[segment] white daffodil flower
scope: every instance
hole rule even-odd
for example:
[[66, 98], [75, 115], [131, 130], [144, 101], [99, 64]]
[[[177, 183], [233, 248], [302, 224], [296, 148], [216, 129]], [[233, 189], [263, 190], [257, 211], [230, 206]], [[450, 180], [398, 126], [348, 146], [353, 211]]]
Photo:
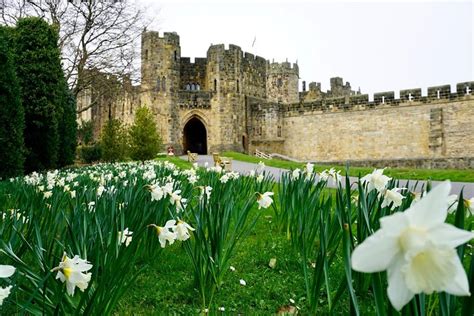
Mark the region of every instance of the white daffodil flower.
[[274, 192], [266, 192], [263, 194], [257, 193], [258, 197], [257, 196], [258, 209], [262, 208], [267, 208], [272, 204], [273, 200], [273, 199], [270, 197], [274, 195]]
[[174, 220], [169, 220], [165, 223], [165, 227], [158, 226], [154, 224], [148, 225], [155, 228], [157, 232], [160, 244], [163, 249], [166, 245], [166, 241], [168, 241], [169, 245], [172, 245], [177, 238], [177, 233], [173, 231], [176, 229], [176, 221]]
[[4, 299], [6, 299], [10, 294], [10, 293], [12, 286], [8, 286], [4, 288], [1, 288], [0, 286], [0, 307], [3, 303]]
[[187, 199], [183, 198], [178, 194], [181, 193], [181, 190], [176, 190], [170, 194], [170, 201], [172, 205], [176, 205], [177, 211], [178, 213], [184, 210], [184, 209], [186, 205]]
[[292, 172], [292, 179], [295, 180], [299, 178], [301, 170], [298, 167], [296, 170], [295, 168]]
[[194, 231], [195, 229], [185, 222], [180, 220], [178, 220], [177, 225], [173, 227], [173, 231], [177, 234], [177, 239], [181, 241], [185, 241], [190, 238], [189, 230], [190, 231]]
[[161, 200], [164, 196], [165, 192], [164, 191], [159, 185], [152, 185], [154, 186], [150, 186], [149, 188], [151, 195], [151, 201], [157, 201]]
[[97, 189], [97, 196], [100, 197], [103, 193], [105, 191], [105, 187], [103, 185], [99, 185], [99, 187]]
[[263, 174], [259, 174], [256, 178], [256, 182], [259, 183], [261, 183], [263, 181], [264, 177], [264, 176]]
[[246, 286], [246, 281], [242, 279], [240, 279], [239, 283], [241, 284], [239, 285]]
[[10, 265], [0, 265], [0, 278], [7, 278], [11, 277], [14, 273], [16, 269], [16, 268]]
[[309, 162], [308, 162], [305, 167], [305, 173], [306, 171], [307, 175], [311, 175], [313, 173], [314, 169], [314, 164], [312, 164]]
[[208, 186], [201, 186], [197, 187], [201, 190], [200, 197], [201, 201], [204, 197], [205, 194], [207, 196], [207, 200], [209, 200], [211, 195], [212, 189], [212, 187]]
[[397, 310], [401, 310], [416, 294], [421, 293], [431, 294], [436, 291], [443, 291], [454, 295], [463, 296], [470, 295], [467, 277], [455, 248], [473, 238], [474, 233], [459, 229], [452, 225], [444, 223], [447, 216], [447, 206], [446, 201], [451, 188], [451, 182], [447, 181], [437, 186], [419, 201], [404, 212], [398, 212], [380, 219], [381, 228], [354, 249], [351, 260], [353, 270], [370, 273], [387, 270], [388, 280], [388, 296], [391, 303]]
[[383, 198], [384, 198], [381, 206], [382, 208], [388, 206], [393, 202], [391, 209], [392, 210], [393, 210], [398, 207], [402, 204], [402, 201], [405, 197], [401, 194], [398, 192], [402, 190], [402, 188], [394, 188], [389, 190], [385, 190], [383, 194]]
[[228, 182], [229, 178], [228, 174], [224, 174], [222, 177], [221, 175], [220, 182], [225, 184], [226, 183]]
[[383, 175], [384, 169], [375, 169], [372, 173], [365, 176], [361, 178], [361, 180], [363, 184], [367, 182], [368, 182], [368, 190], [369, 192], [375, 189], [379, 192], [382, 192], [385, 188], [388, 183], [391, 179], [391, 178], [385, 175]]
[[124, 244], [125, 242], [125, 246], [128, 247], [132, 240], [132, 236], [133, 232], [128, 230], [128, 228], [125, 228], [123, 232], [121, 231], [118, 232], [118, 240], [119, 244]]
[[71, 260], [65, 253], [59, 266], [52, 269], [51, 272], [58, 271], [56, 279], [60, 279], [62, 282], [66, 282], [67, 293], [71, 296], [74, 296], [75, 287], [77, 287], [82, 291], [86, 290], [91, 279], [92, 273], [83, 273], [90, 270], [93, 266], [84, 259], [80, 259], [78, 255], [74, 256]]
[[51, 197], [53, 193], [51, 192], [53, 191], [45, 191], [43, 194], [45, 199], [47, 199]]
[[265, 167], [266, 167], [264, 162], [260, 161], [259, 161], [257, 169], [257, 173], [258, 172], [260, 173], [264, 171]]
[[251, 177], [255, 177], [256, 173], [255, 170], [251, 169], [253, 170], [250, 170], [249, 175]]

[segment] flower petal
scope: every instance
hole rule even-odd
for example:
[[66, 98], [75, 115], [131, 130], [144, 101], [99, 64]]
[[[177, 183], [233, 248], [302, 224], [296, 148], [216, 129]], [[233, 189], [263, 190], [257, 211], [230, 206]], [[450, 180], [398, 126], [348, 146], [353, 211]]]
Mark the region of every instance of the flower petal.
[[363, 241], [363, 243], [356, 247], [353, 252], [351, 258], [352, 268], [357, 271], [369, 273], [382, 271], [387, 269], [394, 257], [398, 254], [399, 250], [397, 239], [386, 235], [384, 231], [381, 229]]
[[7, 278], [13, 275], [15, 271], [15, 267], [14, 267], [10, 265], [0, 265], [0, 278]]
[[405, 263], [403, 256], [398, 256], [395, 260], [393, 264], [389, 267], [387, 271], [388, 287], [387, 289], [388, 297], [391, 303], [396, 310], [399, 311], [414, 297], [414, 293], [408, 289], [407, 285], [406, 285], [402, 271], [402, 267]]
[[412, 225], [430, 228], [444, 222], [447, 216], [447, 199], [451, 189], [450, 180], [443, 182], [435, 187], [429, 192], [418, 202], [405, 211], [405, 214], [409, 216]]
[[383, 230], [387, 235], [394, 236], [400, 236], [400, 233], [409, 226], [409, 219], [406, 215], [406, 214], [401, 212], [397, 212], [393, 214], [388, 216], [382, 217], [380, 220], [380, 225]]
[[444, 245], [449, 247], [454, 248], [465, 243], [474, 238], [474, 233], [464, 230], [458, 228], [450, 224], [444, 223], [434, 227], [427, 232], [430, 234], [430, 239], [437, 245]]
[[459, 257], [456, 256], [453, 260], [454, 260], [455, 271], [455, 275], [449, 283], [448, 281], [446, 288], [443, 290], [448, 293], [459, 296], [470, 296], [469, 287], [467, 276]]

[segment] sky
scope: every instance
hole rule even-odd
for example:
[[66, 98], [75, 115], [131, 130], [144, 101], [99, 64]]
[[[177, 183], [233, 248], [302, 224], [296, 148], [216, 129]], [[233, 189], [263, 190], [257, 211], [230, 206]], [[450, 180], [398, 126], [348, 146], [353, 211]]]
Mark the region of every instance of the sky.
[[148, 28], [162, 32], [176, 32], [180, 35], [181, 57], [205, 57], [210, 44], [236, 44], [245, 51], [279, 62], [286, 61], [299, 63], [300, 81], [313, 82], [321, 82], [323, 91], [329, 89], [329, 78], [338, 76], [351, 83], [353, 90], [360, 88], [363, 94], [395, 90], [397, 97], [399, 89], [420, 88], [425, 96], [427, 87], [450, 83], [454, 92], [456, 83], [474, 80], [474, 6], [472, 1], [397, 1], [322, 1], [218, 0], [193, 1], [189, 0], [135, 0], [140, 4], [146, 6], [148, 14], [154, 18], [154, 23]]

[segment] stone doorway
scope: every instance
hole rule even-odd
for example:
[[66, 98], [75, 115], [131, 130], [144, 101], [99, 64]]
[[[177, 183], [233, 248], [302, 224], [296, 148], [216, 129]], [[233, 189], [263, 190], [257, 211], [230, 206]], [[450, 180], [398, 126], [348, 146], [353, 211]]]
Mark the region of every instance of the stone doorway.
[[184, 153], [186, 154], [188, 150], [194, 153], [197, 153], [203, 155], [207, 154], [207, 132], [205, 127], [202, 121], [198, 117], [193, 117], [188, 121], [184, 127], [183, 132], [183, 145]]

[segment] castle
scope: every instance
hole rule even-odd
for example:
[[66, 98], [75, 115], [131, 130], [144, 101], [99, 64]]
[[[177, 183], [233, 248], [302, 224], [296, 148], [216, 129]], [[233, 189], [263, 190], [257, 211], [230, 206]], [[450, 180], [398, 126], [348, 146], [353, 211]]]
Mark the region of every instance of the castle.
[[[141, 85], [133, 86], [128, 78], [115, 78], [101, 73], [102, 79], [78, 97], [78, 107], [83, 108], [94, 102], [93, 106], [80, 114], [79, 120], [93, 120], [96, 136], [108, 118], [116, 118], [131, 124], [136, 109], [144, 104], [152, 109], [165, 146], [174, 146], [177, 153], [184, 153], [188, 150], [202, 154], [225, 151], [252, 152], [256, 149], [266, 152], [280, 154], [303, 160], [333, 163], [342, 163], [349, 160], [356, 165], [372, 164], [379, 160], [383, 165], [439, 167], [474, 168], [474, 81], [459, 83], [452, 93], [449, 85], [428, 88], [424, 97], [420, 88], [400, 91], [400, 98], [396, 99], [393, 91], [374, 94], [373, 101], [369, 101], [369, 95], [351, 90], [350, 84], [337, 77], [331, 79], [331, 90], [322, 92], [320, 83], [310, 82], [307, 90], [303, 80], [303, 91], [299, 91], [299, 66], [288, 62], [276, 63], [243, 51], [238, 46], [210, 45], [205, 58], [195, 58], [194, 62], [181, 55], [179, 34], [165, 32], [162, 37], [158, 32], [144, 30], [142, 34], [141, 55]], [[104, 86], [117, 88], [101, 94]]]

